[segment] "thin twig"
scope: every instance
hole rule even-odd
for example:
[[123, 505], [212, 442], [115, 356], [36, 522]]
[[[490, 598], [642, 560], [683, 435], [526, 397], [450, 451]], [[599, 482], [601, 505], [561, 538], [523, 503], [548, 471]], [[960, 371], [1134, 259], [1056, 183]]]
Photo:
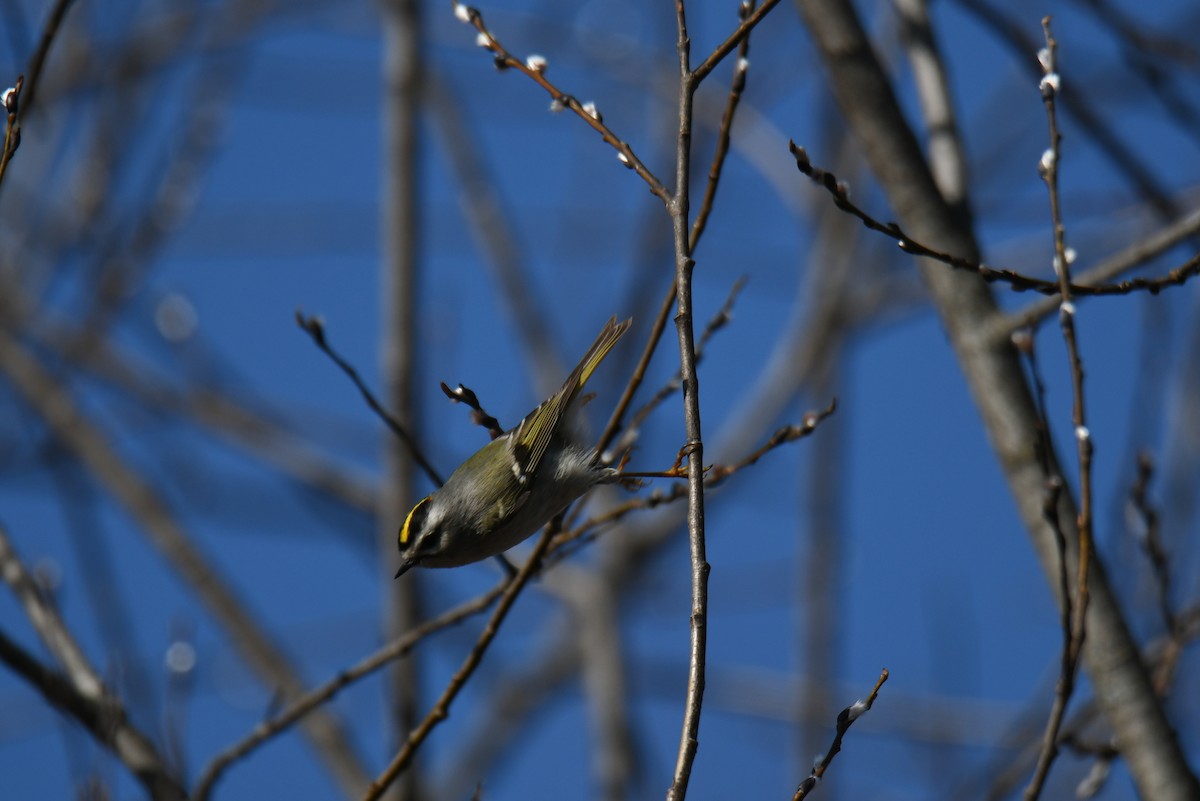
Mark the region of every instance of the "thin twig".
[[56, 38], [66, 14], [74, 0], [56, 0], [46, 20], [38, 46], [32, 56], [26, 73], [28, 77], [20, 111], [22, 121], [33, 106], [37, 91], [41, 83], [40, 79], [52, 45]]
[[493, 613], [474, 646], [437, 701], [423, 720], [408, 736], [402, 747], [385, 769], [371, 784], [363, 797], [363, 801], [375, 801], [408, 766], [419, 748], [436, 726], [446, 719], [451, 705], [479, 664], [517, 598], [532, 576], [538, 571], [561, 520], [560, 517], [546, 529], [524, 565], [508, 582]]
[[[738, 45], [738, 59], [734, 67], [730, 89], [717, 134], [716, 144], [704, 194], [692, 225], [689, 244], [690, 252], [694, 253], [706, 227], [729, 150], [733, 121], [745, 87], [749, 64], [749, 52], [750, 38], [747, 34]], [[738, 14], [743, 24], [753, 12], [755, 5], [754, 0], [747, 0], [739, 6]]]
[[1161, 540], [1158, 513], [1149, 502], [1148, 495], [1149, 486], [1154, 470], [1154, 464], [1148, 453], [1139, 454], [1136, 479], [1130, 491], [1130, 501], [1141, 520], [1142, 528], [1137, 539], [1150, 561], [1158, 585], [1159, 607], [1165, 629], [1170, 636], [1175, 636], [1177, 629], [1177, 619], [1170, 603], [1170, 568], [1167, 554]]
[[1182, 654], [1185, 637], [1180, 617], [1174, 609], [1170, 599], [1171, 574], [1169, 557], [1161, 539], [1158, 513], [1149, 500], [1149, 486], [1154, 468], [1150, 455], [1142, 452], [1139, 456], [1137, 477], [1130, 491], [1130, 505], [1139, 518], [1140, 524], [1136, 539], [1149, 560], [1154, 573], [1157, 590], [1159, 611], [1163, 621], [1167, 640], [1160, 663], [1154, 671], [1154, 683], [1156, 692], [1161, 696], [1165, 695], [1171, 684], [1178, 661]]
[[806, 797], [824, 775], [836, 754], [840, 752], [844, 736], [854, 722], [872, 707], [882, 686], [889, 678], [889, 671], [884, 668], [873, 688], [865, 700], [859, 700], [842, 710], [838, 715], [835, 735], [830, 747], [824, 756], [814, 767], [810, 775], [798, 787], [793, 797], [793, 801], [799, 801]]
[[20, 98], [26, 78], [22, 75], [17, 77], [14, 86], [4, 91], [3, 98], [3, 103], [6, 113], [6, 122], [3, 148], [0, 152], [0, 183], [6, 174], [7, 167], [20, 142], [20, 127], [19, 120]]
[[[1067, 251], [1059, 190], [1058, 169], [1061, 153], [1061, 135], [1058, 129], [1055, 101], [1060, 87], [1060, 78], [1057, 67], [1057, 43], [1052, 34], [1049, 16], [1043, 19], [1046, 47], [1038, 54], [1044, 71], [1040, 87], [1048, 121], [1050, 145], [1040, 161], [1040, 171], [1047, 186], [1053, 231], [1056, 271], [1062, 299], [1059, 320], [1068, 354], [1073, 392], [1073, 421], [1079, 461], [1079, 509], [1076, 523], [1078, 540], [1077, 569], [1074, 603], [1072, 609], [1070, 590], [1063, 577], [1061, 609], [1065, 626], [1061, 671], [1035, 772], [1024, 794], [1025, 801], [1034, 801], [1040, 796], [1050, 769], [1058, 753], [1057, 740], [1067, 706], [1073, 693], [1085, 636], [1085, 624], [1088, 601], [1088, 583], [1092, 546], [1092, 487], [1091, 462], [1093, 443], [1087, 424], [1084, 389], [1084, 373], [1075, 326], [1076, 309], [1071, 299], [1070, 262]], [[1060, 558], [1065, 572], [1066, 549], [1064, 544]]]
[[[733, 307], [747, 280], [743, 275], [734, 282], [721, 308], [710, 318], [695, 347], [695, 353], [697, 365], [703, 361], [705, 349], [714, 335], [728, 324], [732, 316]], [[633, 414], [630, 424], [630, 429], [635, 432], [657, 408], [681, 388], [681, 373], [676, 371], [659, 389], [656, 393]]]
[[[588, 542], [596, 529], [613, 524], [635, 511], [652, 509], [675, 502], [687, 496], [689, 485], [677, 482], [667, 491], [656, 490], [648, 494], [638, 496], [583, 521], [557, 538], [547, 558], [547, 564], [553, 564], [571, 555], [576, 549], [566, 549], [567, 544], [575, 541]], [[767, 453], [783, 445], [805, 437], [814, 432], [819, 424], [836, 410], [837, 401], [835, 397], [825, 409], [805, 414], [802, 423], [783, 427], [774, 432], [765, 444], [744, 459], [728, 465], [718, 463], [710, 466], [705, 472], [705, 489], [716, 488], [737, 473], [753, 465]]]
[[602, 116], [592, 103], [581, 103], [574, 97], [562, 91], [545, 77], [547, 66], [544, 59], [539, 60], [532, 57], [523, 61], [513, 56], [501, 43], [487, 26], [479, 10], [452, 0], [455, 16], [473, 26], [478, 33], [477, 44], [492, 53], [497, 69], [514, 69], [526, 75], [550, 94], [553, 110], [569, 109], [600, 134], [605, 142], [616, 149], [621, 163], [633, 170], [647, 183], [651, 192], [666, 204], [670, 204], [670, 193], [667, 188], [638, 157], [628, 143], [620, 139], [603, 121]]
[[0, 153], [0, 182], [2, 182], [9, 162], [19, 146], [21, 133], [21, 124], [33, 104], [47, 57], [67, 11], [74, 0], [57, 0], [46, 20], [38, 46], [32, 55], [26, 75], [18, 76], [11, 94], [11, 102], [6, 102], [7, 122], [3, 149]]
[[[705, 61], [691, 72], [690, 79], [693, 86], [698, 86], [716, 66], [735, 49], [766, 16], [778, 4], [779, 0], [766, 0], [763, 5], [745, 17], [739, 26], [719, 45], [712, 51]], [[681, 5], [677, 1], [677, 8]]]
[[[1091, 139], [1109, 160], [1150, 204], [1164, 221], [1170, 221], [1179, 215], [1178, 203], [1171, 197], [1150, 167], [1152, 161], [1145, 159], [1146, 155], [1120, 141], [1112, 126], [1103, 118], [1087, 97], [1084, 80], [1080, 80], [1074, 91], [1063, 94], [1061, 101], [1067, 112], [1075, 118], [1081, 135]], [[984, 0], [956, 0], [957, 4], [972, 14], [997, 35], [1015, 55], [1015, 67], [1027, 70], [1028, 77], [1038, 81], [1042, 76], [1039, 66], [1030, 56], [1039, 46], [1035, 38], [1026, 31], [1025, 21], [1004, 13], [1010, 4], [992, 4]]]
[[472, 410], [472, 422], [484, 428], [492, 439], [496, 439], [504, 433], [504, 429], [496, 418], [484, 410], [476, 394], [470, 389], [460, 383], [457, 388], [453, 389], [441, 381], [439, 385], [443, 392], [452, 402], [467, 405]]
[[196, 784], [192, 801], [204, 801], [209, 797], [216, 782], [232, 764], [244, 758], [271, 739], [287, 730], [309, 712], [332, 698], [347, 686], [367, 676], [391, 662], [406, 655], [420, 642], [434, 633], [457, 624], [489, 607], [507, 586], [507, 580], [491, 590], [423, 623], [419, 627], [405, 633], [353, 666], [339, 673], [332, 679], [298, 697], [272, 718], [259, 724], [245, 739], [227, 748], [211, 761]]
[[413, 458], [434, 484], [440, 487], [444, 482], [439, 473], [426, 458], [413, 437], [402, 424], [387, 412], [361, 378], [357, 370], [335, 350], [329, 344], [326, 337], [323, 323], [319, 317], [310, 317], [297, 310], [295, 319], [300, 328], [310, 335], [313, 341], [351, 380], [358, 389], [369, 407], [409, 449]]
[[765, 444], [737, 463], [727, 466], [713, 466], [709, 471], [710, 485], [715, 485], [734, 473], [753, 465], [764, 455], [778, 446], [809, 436], [823, 420], [833, 414], [837, 407], [837, 399], [833, 398], [825, 409], [805, 414], [801, 424], [783, 427], [775, 432]]
[[[989, 267], [983, 263], [941, 251], [911, 237], [895, 222], [881, 222], [849, 200], [849, 190], [834, 174], [812, 164], [804, 148], [790, 141], [789, 148], [796, 160], [797, 168], [830, 194], [838, 208], [856, 217], [868, 228], [896, 240], [898, 246], [907, 253], [928, 258], [959, 270], [976, 273], [986, 281], [1009, 283], [1016, 291], [1032, 291], [1047, 295], [1061, 296], [1063, 288], [1059, 280], [1038, 279], [1010, 269]], [[1200, 254], [1158, 278], [1136, 278], [1110, 284], [1087, 285], [1067, 282], [1069, 293], [1076, 296], [1099, 296], [1126, 295], [1143, 290], [1155, 295], [1164, 289], [1183, 284], [1200, 273]]]
[[[1140, 238], [1127, 247], [1077, 276], [1071, 288], [1077, 295], [1085, 287], [1100, 286], [1173, 248], [1184, 240], [1200, 234], [1200, 210], [1196, 210], [1174, 222], [1146, 236]], [[1006, 337], [1019, 328], [1033, 325], [1058, 310], [1059, 301], [1056, 296], [1036, 299], [1022, 310], [993, 318], [986, 326], [984, 336], [989, 339]], [[1171, 272], [1180, 274], [1192, 261]], [[1153, 294], [1157, 290], [1151, 285], [1144, 287]]]

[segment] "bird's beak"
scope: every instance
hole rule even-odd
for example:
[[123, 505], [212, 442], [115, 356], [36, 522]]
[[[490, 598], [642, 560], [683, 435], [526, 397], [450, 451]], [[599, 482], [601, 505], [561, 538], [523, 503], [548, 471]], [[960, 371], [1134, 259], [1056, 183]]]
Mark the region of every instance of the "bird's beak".
[[405, 560], [395, 574], [394, 579], [397, 579], [417, 564], [417, 560], [412, 558]]

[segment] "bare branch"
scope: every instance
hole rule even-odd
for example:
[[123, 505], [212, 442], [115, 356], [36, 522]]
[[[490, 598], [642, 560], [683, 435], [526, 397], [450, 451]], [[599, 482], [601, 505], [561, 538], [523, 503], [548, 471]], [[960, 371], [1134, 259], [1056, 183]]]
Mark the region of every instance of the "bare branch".
[[[718, 130], [716, 144], [704, 194], [692, 225], [689, 243], [690, 250], [694, 253], [707, 224], [713, 205], [730, 144], [733, 121], [745, 87], [749, 64], [748, 58], [750, 38], [747, 30], [738, 47], [738, 58], [733, 71], [731, 86]], [[754, 0], [747, 0], [739, 6], [739, 17], [744, 23], [754, 10]]]
[[477, 44], [492, 53], [498, 69], [514, 69], [526, 75], [550, 94], [552, 101], [552, 110], [569, 109], [600, 134], [605, 142], [617, 150], [619, 160], [627, 167], [633, 170], [647, 183], [651, 192], [666, 204], [671, 202], [670, 192], [639, 158], [628, 143], [620, 139], [603, 121], [603, 117], [593, 103], [581, 103], [574, 97], [563, 92], [546, 78], [547, 63], [538, 57], [521, 60], [513, 56], [501, 43], [486, 25], [481, 14], [477, 9], [463, 5], [454, 0], [453, 4], [456, 14], [478, 31]]
[[[223, 626], [235, 647], [264, 683], [290, 697], [299, 693], [303, 685], [301, 678], [261, 625], [250, 616], [247, 606], [224, 581], [213, 564], [195, 547], [159, 493], [119, 456], [102, 432], [84, 417], [67, 391], [45, 370], [10, 333], [0, 328], [0, 369], [32, 410], [41, 416], [48, 428], [139, 524], [149, 539], [207, 606], [216, 620]], [[305, 732], [346, 791], [355, 792], [369, 781], [338, 721], [328, 711], [308, 719]]]
[[507, 584], [501, 585], [438, 616], [405, 633], [352, 667], [341, 672], [332, 679], [298, 697], [272, 718], [259, 724], [246, 738], [224, 750], [211, 761], [197, 782], [192, 801], [205, 801], [211, 794], [216, 783], [233, 764], [245, 758], [259, 747], [283, 732], [345, 688], [390, 663], [410, 653], [422, 640], [436, 632], [457, 624], [487, 608], [499, 597]]
[[[790, 142], [789, 148], [796, 160], [798, 169], [829, 192], [838, 208], [856, 217], [868, 228], [896, 240], [898, 246], [907, 253], [925, 257], [962, 271], [976, 273], [986, 281], [1008, 283], [1017, 291], [1033, 291], [1048, 295], [1060, 296], [1062, 289], [1059, 282], [1035, 278], [1010, 269], [988, 267], [980, 261], [936, 249], [912, 237], [895, 222], [880, 222], [851, 201], [847, 187], [836, 179], [835, 175], [812, 164], [804, 148]], [[1182, 284], [1200, 273], [1200, 254], [1159, 278], [1136, 278], [1112, 284], [1086, 285], [1067, 282], [1070, 293], [1077, 296], [1126, 295], [1140, 290], [1155, 294], [1166, 288]]]
[[[1061, 135], [1058, 128], [1056, 102], [1060, 86], [1057, 58], [1057, 46], [1048, 17], [1043, 20], [1046, 47], [1039, 54], [1044, 72], [1040, 87], [1048, 122], [1050, 145], [1043, 155], [1039, 167], [1048, 191], [1055, 252], [1055, 265], [1062, 299], [1059, 320], [1068, 355], [1073, 394], [1072, 418], [1078, 451], [1080, 507], [1076, 522], [1077, 548], [1075, 596], [1072, 601], [1066, 575], [1068, 560], [1065, 544], [1060, 548], [1061, 596], [1061, 617], [1064, 638], [1058, 686], [1043, 736], [1042, 747], [1033, 776], [1024, 793], [1025, 801], [1037, 801], [1058, 752], [1057, 738], [1074, 689], [1086, 631], [1085, 627], [1088, 602], [1088, 579], [1092, 557], [1092, 437], [1087, 426], [1083, 368], [1075, 325], [1076, 309], [1071, 299], [1070, 266], [1059, 192], [1059, 165], [1061, 157]], [[1049, 509], [1057, 510], [1057, 490], [1047, 504]], [[1059, 525], [1054, 525], [1060, 539], [1064, 536]], [[1052, 512], [1053, 522], [1058, 523], [1056, 512]]]
[[43, 695], [47, 701], [85, 726], [145, 787], [153, 800], [184, 799], [186, 793], [151, 740], [130, 723], [120, 700], [108, 692], [53, 606], [48, 603], [15, 553], [4, 529], [0, 526], [0, 575], [18, 597], [39, 636], [67, 672], [62, 675], [43, 665], [0, 630], [0, 659]]
[[[677, 313], [675, 319], [678, 337], [688, 464], [688, 525], [692, 594], [688, 680], [681, 735], [672, 782], [667, 793], [667, 801], [681, 801], [685, 798], [697, 748], [706, 674], [708, 585], [710, 567], [706, 558], [704, 502], [703, 443], [699, 399], [699, 387], [694, 336], [692, 282], [695, 263], [690, 248], [689, 228], [691, 144], [695, 90], [703, 76], [692, 72], [690, 65], [690, 43], [683, 0], [676, 0], [677, 48], [679, 62], [678, 135], [676, 142], [675, 189], [668, 205], [674, 236]], [[758, 10], [764, 14], [773, 4], [768, 2]]]
[[474, 646], [437, 701], [423, 720], [408, 736], [399, 751], [385, 769], [371, 784], [363, 797], [363, 801], [376, 801], [383, 793], [409, 765], [420, 747], [432, 732], [448, 715], [451, 704], [478, 667], [517, 598], [532, 576], [538, 571], [561, 520], [561, 516], [548, 526], [524, 565], [507, 583], [496, 608]]
[[[837, 0], [798, 0], [798, 5], [829, 70], [831, 88], [893, 208], [915, 236], [977, 262], [978, 246], [972, 232], [939, 194], [919, 146], [853, 5]], [[996, 302], [980, 276], [923, 261], [919, 265], [967, 380], [1016, 503], [1047, 576], [1055, 576], [1058, 559], [1053, 536], [1045, 522], [1041, 502], [1044, 473], [1029, 438], [1036, 425], [1035, 408], [1013, 348], [980, 341], [978, 331], [997, 315]], [[1103, 571], [1098, 566], [1089, 572], [1088, 638], [1084, 641], [1084, 657], [1090, 678], [1143, 796], [1189, 800], [1200, 795], [1200, 789], [1136, 651], [1137, 647]], [[1064, 491], [1060, 505], [1064, 529], [1073, 525], [1076, 512], [1069, 493]]]
[[799, 801], [807, 796], [823, 776], [834, 758], [841, 749], [843, 739], [852, 724], [872, 707], [882, 686], [889, 676], [889, 671], [885, 667], [866, 700], [860, 700], [842, 710], [838, 715], [836, 732], [830, 748], [814, 767], [811, 774], [799, 785], [793, 797], [793, 801]]
[[296, 315], [297, 324], [310, 336], [319, 349], [327, 355], [351, 380], [358, 389], [369, 407], [410, 450], [413, 458], [437, 486], [441, 486], [444, 482], [440, 475], [424, 455], [411, 433], [385, 409], [361, 378], [357, 370], [330, 345], [325, 334], [323, 321], [318, 317], [305, 315], [298, 311]]

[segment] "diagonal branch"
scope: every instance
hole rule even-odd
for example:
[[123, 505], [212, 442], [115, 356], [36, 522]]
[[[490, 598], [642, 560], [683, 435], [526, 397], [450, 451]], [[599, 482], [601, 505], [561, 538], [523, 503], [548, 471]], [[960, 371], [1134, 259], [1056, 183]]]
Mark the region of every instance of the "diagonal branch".
[[82, 724], [127, 767], [144, 786], [152, 799], [184, 799], [186, 793], [150, 739], [129, 723], [123, 706], [119, 699], [109, 693], [53, 606], [46, 601], [13, 549], [5, 531], [0, 526], [0, 575], [20, 601], [39, 636], [67, 672], [61, 674], [43, 665], [0, 630], [0, 659], [42, 694], [47, 701]]
[[[249, 615], [248, 605], [227, 586], [212, 563], [195, 547], [159, 493], [123, 459], [104, 433], [83, 415], [68, 392], [8, 331], [0, 329], [0, 370], [31, 409], [42, 418], [49, 430], [79, 460], [140, 526], [155, 547], [201, 599], [264, 684], [291, 698], [303, 689], [303, 681], [263, 627]], [[304, 731], [346, 793], [357, 793], [369, 780], [340, 723], [326, 711], [309, 718]]]

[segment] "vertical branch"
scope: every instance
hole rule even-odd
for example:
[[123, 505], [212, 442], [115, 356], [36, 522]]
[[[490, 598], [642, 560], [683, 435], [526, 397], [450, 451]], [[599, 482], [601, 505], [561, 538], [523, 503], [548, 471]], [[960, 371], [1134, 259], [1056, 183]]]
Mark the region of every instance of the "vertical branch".
[[1060, 287], [1061, 301], [1059, 319], [1070, 362], [1073, 396], [1072, 416], [1078, 451], [1080, 506], [1077, 519], [1078, 538], [1077, 590], [1071, 659], [1078, 662], [1084, 636], [1083, 628], [1088, 596], [1087, 583], [1092, 545], [1092, 501], [1091, 470], [1092, 442], [1087, 425], [1083, 384], [1084, 376], [1074, 321], [1075, 307], [1071, 300], [1069, 267], [1074, 257], [1066, 246], [1058, 183], [1058, 170], [1061, 136], [1058, 129], [1055, 101], [1060, 81], [1056, 66], [1057, 44], [1050, 29], [1050, 17], [1043, 19], [1047, 47], [1041, 52], [1045, 73], [1040, 85], [1048, 121], [1050, 144], [1041, 161], [1042, 173], [1048, 189], [1054, 241], [1054, 263]]
[[698, 735], [705, 682], [707, 589], [710, 567], [706, 560], [703, 479], [703, 449], [694, 338], [692, 287], [693, 261], [690, 248], [689, 211], [689, 179], [694, 93], [699, 82], [690, 70], [690, 43], [683, 0], [676, 0], [678, 35], [677, 45], [680, 71], [679, 102], [679, 125], [676, 155], [675, 191], [668, 207], [672, 220], [676, 261], [677, 331], [679, 340], [688, 462], [688, 524], [691, 564], [692, 610], [687, 696], [681, 738], [673, 780], [667, 795], [668, 801], [683, 801], [698, 746]]
[[[383, 15], [385, 49], [384, 74], [384, 179], [381, 228], [384, 237], [381, 288], [380, 360], [385, 403], [410, 431], [418, 431], [413, 399], [416, 355], [419, 242], [419, 132], [422, 86], [419, 3], [415, 0], [387, 0]], [[384, 445], [385, 478], [382, 483], [377, 516], [377, 543], [383, 588], [384, 640], [392, 640], [419, 623], [419, 579], [395, 583], [391, 578], [396, 551], [396, 526], [414, 502], [414, 466], [399, 441], [388, 437]], [[416, 726], [418, 712], [416, 659], [398, 661], [389, 669], [387, 726], [390, 731], [405, 732]], [[418, 771], [408, 771], [394, 792], [397, 798], [418, 798]]]
[[1063, 568], [1062, 605], [1064, 640], [1060, 676], [1034, 774], [1024, 793], [1025, 801], [1032, 801], [1040, 796], [1050, 769], [1058, 752], [1058, 736], [1074, 687], [1085, 636], [1085, 623], [1088, 601], [1087, 584], [1092, 552], [1092, 502], [1091, 469], [1092, 442], [1086, 423], [1083, 383], [1083, 370], [1074, 322], [1075, 308], [1070, 296], [1069, 252], [1065, 244], [1058, 179], [1061, 135], [1058, 129], [1055, 101], [1060, 84], [1056, 63], [1057, 48], [1048, 17], [1042, 21], [1047, 45], [1038, 55], [1045, 73], [1039, 87], [1047, 113], [1050, 143], [1039, 164], [1039, 170], [1048, 190], [1054, 245], [1054, 267], [1059, 282], [1061, 298], [1059, 321], [1068, 354], [1073, 391], [1072, 417], [1078, 450], [1079, 470], [1079, 508], [1076, 521], [1077, 551], [1075, 597], [1071, 599], [1066, 572], [1067, 553], [1064, 545], [1060, 559]]
[[968, 219], [969, 215], [967, 188], [967, 164], [951, 95], [950, 82], [929, 15], [928, 0], [897, 0], [896, 7], [900, 17], [902, 34], [925, 124], [929, 164], [934, 179], [943, 197]]

